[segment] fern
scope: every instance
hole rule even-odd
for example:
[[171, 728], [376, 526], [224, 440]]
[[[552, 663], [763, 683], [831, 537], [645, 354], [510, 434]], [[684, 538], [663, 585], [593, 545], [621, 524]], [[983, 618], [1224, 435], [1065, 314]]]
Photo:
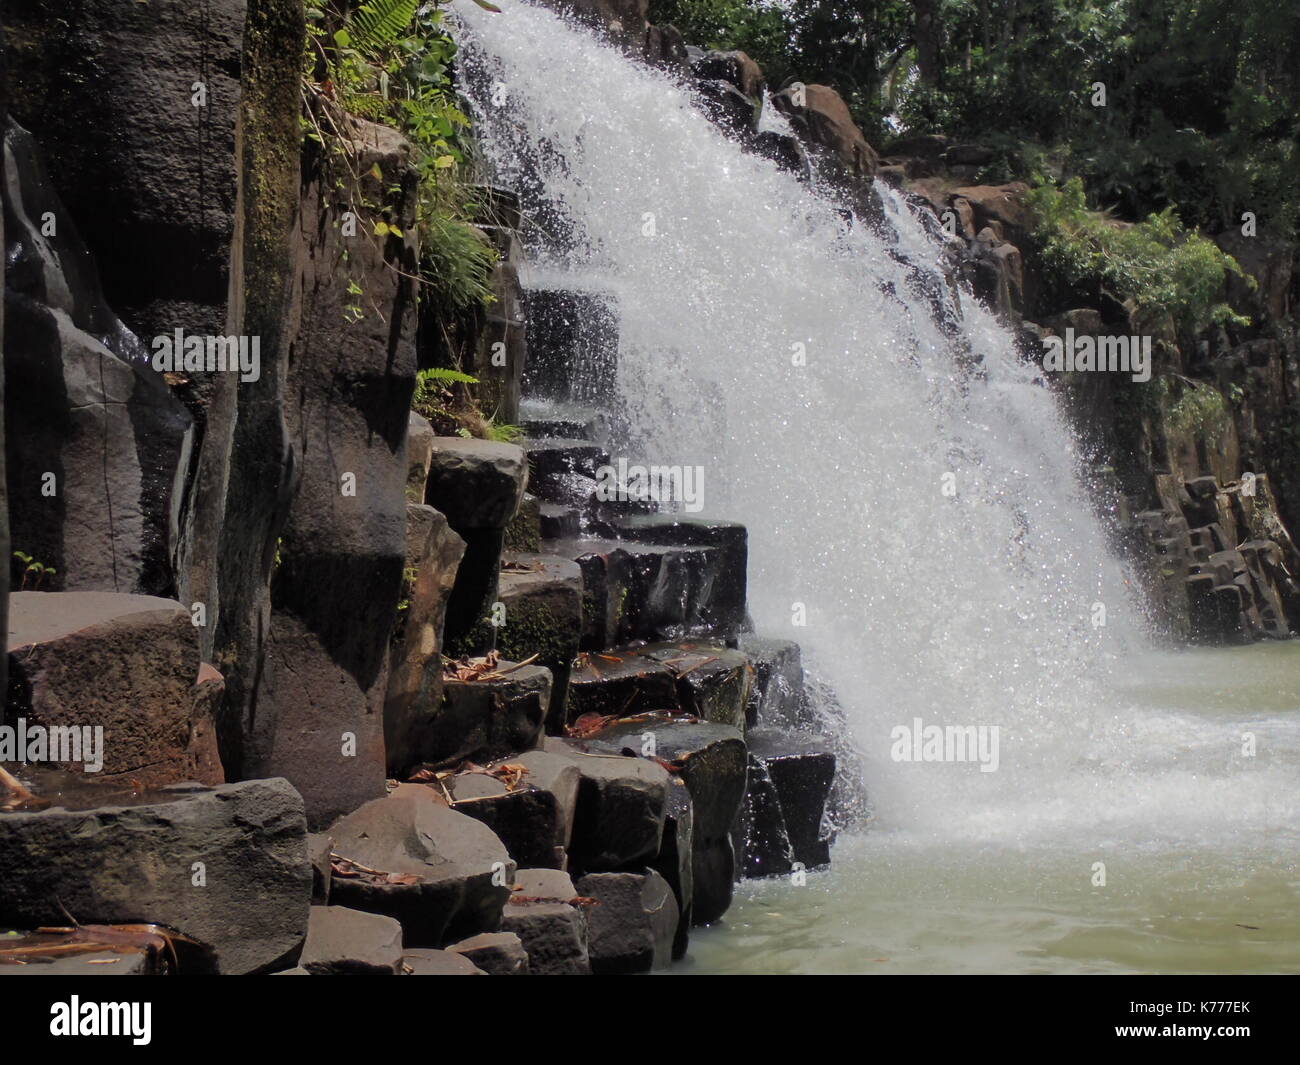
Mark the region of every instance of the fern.
[[420, 384], [425, 385], [432, 382], [441, 383], [453, 383], [478, 384], [478, 379], [461, 371], [445, 368], [431, 368], [418, 371], [417, 378]]
[[420, 0], [369, 0], [356, 9], [354, 16], [354, 26], [357, 31], [356, 46], [361, 50], [380, 47], [396, 42], [411, 23], [418, 9]]

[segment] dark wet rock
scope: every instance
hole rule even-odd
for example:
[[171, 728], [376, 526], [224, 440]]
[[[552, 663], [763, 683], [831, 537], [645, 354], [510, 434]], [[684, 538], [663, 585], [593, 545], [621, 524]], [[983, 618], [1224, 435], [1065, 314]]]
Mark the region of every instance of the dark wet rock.
[[[335, 875], [330, 895], [339, 904], [392, 917], [402, 923], [407, 944], [437, 946], [482, 931], [497, 929], [515, 866], [499, 839], [481, 823], [446, 807], [423, 785], [402, 785], [388, 797], [370, 802], [331, 827], [335, 854], [391, 876], [346, 878]], [[393, 878], [412, 882], [387, 882]]]
[[693, 635], [713, 635], [724, 639], [734, 623], [734, 589], [728, 586], [724, 574], [728, 572], [726, 551], [714, 546], [665, 546], [630, 541], [584, 540], [543, 542], [545, 552], [577, 561], [583, 573], [583, 649], [597, 651], [637, 640], [671, 640]]
[[437, 767], [451, 766], [467, 759], [481, 763], [536, 748], [541, 738], [550, 701], [552, 678], [548, 669], [536, 666], [523, 666], [504, 660], [497, 665], [498, 676], [466, 681], [446, 679], [441, 703], [436, 713], [420, 721], [413, 745], [420, 762]]
[[600, 444], [607, 443], [610, 435], [610, 414], [601, 407], [587, 404], [528, 399], [521, 404], [521, 424], [530, 439], [558, 438], [586, 441]]
[[645, 759], [590, 752], [584, 744], [556, 738], [545, 740], [545, 750], [568, 761], [579, 769], [581, 775], [570, 855], [575, 867], [587, 871], [599, 871], [622, 868], [635, 863], [649, 861], [658, 853], [663, 834], [670, 775], [661, 767]]
[[397, 921], [387, 917], [355, 910], [342, 906], [312, 906], [307, 937], [299, 965], [311, 975], [396, 975], [400, 970], [402, 959], [402, 927]]
[[944, 162], [950, 166], [972, 166], [979, 167], [986, 166], [994, 160], [995, 154], [993, 150], [982, 146], [970, 144], [956, 144], [949, 147], [944, 154]]
[[533, 659], [551, 671], [554, 682], [548, 712], [548, 725], [556, 732], [563, 723], [571, 664], [578, 652], [583, 625], [582, 612], [582, 575], [577, 563], [560, 557], [535, 554], [509, 554], [504, 557], [498, 592], [498, 601], [504, 609], [504, 624], [497, 629], [497, 648], [505, 658], [516, 661]]
[[918, 134], [904, 137], [890, 143], [885, 153], [889, 158], [917, 157], [932, 162], [938, 162], [949, 148], [949, 138], [939, 134]]
[[671, 666], [628, 649], [604, 652], [591, 652], [580, 659], [571, 672], [568, 705], [568, 720], [574, 721], [586, 714], [625, 716], [655, 710], [675, 710], [679, 708], [675, 671]]
[[677, 903], [679, 917], [673, 943], [673, 959], [679, 959], [685, 956], [688, 945], [693, 909], [693, 806], [689, 790], [682, 779], [675, 775], [670, 775], [663, 835], [659, 853], [650, 864], [666, 881], [672, 889]]
[[539, 522], [541, 534], [544, 540], [554, 540], [577, 539], [581, 529], [581, 513], [577, 508], [561, 504], [541, 503], [539, 510]]
[[610, 466], [610, 455], [601, 445], [580, 439], [548, 438], [544, 439], [527, 439], [521, 442], [528, 456], [530, 467], [530, 484], [539, 495], [547, 499], [561, 498], [566, 483], [576, 477], [596, 479], [601, 468]]
[[793, 869], [794, 856], [778, 792], [764, 762], [751, 754], [749, 758], [747, 789], [732, 834], [736, 858], [736, 878], [757, 878], [788, 873]]
[[733, 641], [744, 628], [746, 619], [748, 534], [744, 524], [677, 514], [623, 515], [607, 523], [610, 531], [628, 539], [654, 545], [686, 547], [707, 547], [711, 550], [709, 584], [701, 596], [701, 609], [692, 622], [697, 629], [722, 640]]
[[750, 143], [751, 150], [756, 154], [771, 160], [782, 170], [793, 175], [800, 181], [811, 181], [811, 168], [807, 152], [798, 138], [790, 134], [785, 134], [770, 130], [763, 130], [754, 135]]
[[456, 810], [484, 823], [500, 838], [510, 855], [520, 866], [563, 868], [572, 834], [580, 777], [578, 769], [564, 758], [542, 751], [533, 751], [509, 760], [509, 764], [522, 765], [527, 771], [513, 791], [500, 780], [484, 773], [464, 772], [444, 781], [455, 803]]
[[390, 647], [388, 682], [384, 708], [384, 733], [388, 770], [399, 778], [420, 760], [420, 730], [441, 704], [443, 692], [443, 677], [441, 665], [442, 635], [447, 604], [464, 550], [464, 542], [449, 526], [443, 514], [425, 504], [408, 504], [406, 571], [408, 578], [406, 607]]
[[765, 85], [765, 81], [762, 69], [748, 54], [741, 50], [723, 51], [714, 50], [702, 54], [691, 61], [691, 70], [698, 78], [726, 81], [750, 99], [758, 99], [762, 97]]
[[830, 746], [816, 736], [768, 728], [756, 728], [746, 736], [752, 763], [760, 763], [770, 780], [779, 800], [784, 825], [788, 835], [793, 860], [811, 869], [829, 863], [832, 837], [825, 824], [825, 815], [836, 770], [836, 758]]
[[738, 730], [727, 726], [701, 722], [681, 722], [666, 718], [658, 720], [618, 723], [586, 739], [592, 749], [641, 751], [651, 737], [656, 757], [681, 766], [677, 771], [690, 791], [693, 804], [693, 920], [696, 925], [709, 924], [721, 917], [732, 901], [735, 858], [730, 834], [746, 788], [747, 753], [744, 739]]
[[962, 275], [967, 280], [975, 294], [986, 306], [1005, 321], [1012, 321], [1025, 310], [1025, 280], [1021, 253], [1016, 246], [997, 237], [991, 228], [981, 229], [962, 256]]
[[533, 288], [527, 291], [529, 358], [524, 371], [523, 390], [530, 398], [602, 404], [611, 401], [615, 391], [615, 375], [618, 346], [617, 304], [609, 294], [593, 291]]
[[[189, 611], [173, 600], [108, 592], [17, 592], [11, 597], [8, 653], [13, 689], [7, 717], [24, 718], [29, 726], [72, 728], [81, 739], [83, 727], [104, 727], [100, 780], [133, 778], [148, 788], [191, 779], [213, 784], [223, 781], [208, 704], [195, 689], [200, 669], [198, 639]], [[81, 762], [51, 760], [68, 768], [81, 768]]]
[[462, 955], [481, 971], [491, 975], [526, 975], [530, 972], [528, 956], [519, 937], [512, 932], [494, 932], [480, 934], [450, 945], [446, 950]]
[[[36, 812], [9, 812], [0, 818], [0, 920], [19, 928], [66, 924], [59, 902], [82, 923], [131, 923], [145, 921], [169, 925], [212, 947], [219, 972], [236, 974], [275, 970], [294, 963], [307, 931], [312, 882], [303, 800], [285, 780], [253, 780], [210, 789], [176, 785], [125, 804], [85, 809], [54, 808]], [[193, 880], [201, 873], [206, 887], [196, 887]]]
[[729, 725], [743, 731], [746, 723], [746, 709], [749, 702], [753, 673], [748, 656], [743, 652], [722, 647], [689, 641], [675, 644], [650, 645], [640, 650], [642, 656], [666, 665], [673, 671], [678, 701], [683, 711], [707, 721]]
[[732, 84], [723, 80], [702, 80], [695, 87], [703, 112], [725, 132], [734, 137], [742, 137], [752, 132], [757, 127], [758, 111], [755, 101], [748, 97]]
[[800, 648], [794, 641], [765, 638], [749, 634], [741, 637], [740, 647], [747, 654], [754, 669], [754, 679], [746, 712], [747, 726], [769, 725], [798, 729], [811, 724]]
[[476, 966], [472, 960], [460, 953], [451, 951], [427, 948], [414, 948], [406, 951], [401, 960], [401, 972], [406, 975], [489, 975], [486, 971]]
[[595, 899], [597, 904], [588, 908], [589, 954], [593, 973], [634, 973], [666, 968], [672, 960], [672, 950], [679, 917], [675, 897], [667, 882], [656, 872], [648, 871], [643, 874], [626, 872], [588, 874], [575, 885], [582, 896]]

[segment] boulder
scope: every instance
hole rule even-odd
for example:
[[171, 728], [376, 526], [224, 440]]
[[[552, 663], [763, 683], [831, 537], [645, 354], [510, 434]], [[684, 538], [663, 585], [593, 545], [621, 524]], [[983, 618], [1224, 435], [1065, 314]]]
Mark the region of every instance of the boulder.
[[545, 750], [575, 765], [581, 774], [570, 856], [576, 866], [585, 871], [613, 870], [652, 859], [659, 851], [663, 834], [670, 775], [660, 766], [648, 760], [592, 751], [585, 745], [557, 738], [545, 740]]
[[524, 767], [526, 773], [511, 791], [501, 779], [484, 773], [464, 772], [444, 781], [458, 811], [483, 822], [500, 838], [512, 858], [521, 866], [563, 869], [567, 859], [567, 849], [571, 839], [581, 776], [576, 766], [562, 757], [542, 751], [531, 751], [507, 763]]
[[400, 970], [402, 959], [402, 926], [393, 919], [340, 906], [312, 906], [307, 936], [299, 966], [312, 975], [396, 975]]
[[414, 948], [406, 952], [401, 959], [401, 972], [406, 975], [489, 975], [486, 971], [475, 965], [468, 957], [454, 951], [426, 948]]
[[864, 182], [869, 182], [874, 176], [878, 163], [878, 157], [852, 118], [847, 105], [837, 91], [826, 85], [808, 84], [802, 87], [802, 104], [796, 87], [786, 88], [773, 95], [772, 102], [776, 109], [787, 116], [795, 130], [811, 148], [836, 164], [843, 175]]
[[384, 735], [388, 770], [399, 779], [419, 760], [418, 742], [421, 724], [440, 707], [443, 691], [442, 636], [447, 604], [464, 550], [464, 542], [449, 526], [443, 514], [425, 504], [408, 504], [404, 606], [390, 645], [388, 680], [384, 708]]
[[455, 437], [436, 437], [424, 501], [444, 513], [452, 529], [464, 539], [466, 547], [447, 606], [444, 640], [451, 658], [483, 653], [492, 645], [491, 609], [497, 598], [500, 560], [507, 527], [517, 512], [527, 483], [528, 469], [522, 449], [512, 444]]
[[646, 972], [666, 968], [672, 960], [673, 944], [679, 917], [675, 897], [667, 882], [656, 872], [647, 870], [644, 874], [624, 872], [590, 874], [580, 879], [576, 885], [581, 895], [596, 901], [588, 910], [589, 952], [592, 972], [596, 974]]
[[142, 796], [132, 795], [127, 805], [94, 805], [93, 795], [37, 812], [9, 812], [0, 816], [0, 921], [19, 928], [67, 923], [59, 903], [82, 924], [151, 922], [168, 925], [212, 947], [218, 972], [226, 973], [272, 972], [294, 964], [307, 932], [312, 885], [303, 799], [283, 780], [253, 780], [211, 788], [176, 785]]
[[951, 190], [950, 203], [964, 199], [974, 213], [974, 228], [976, 233], [987, 227], [992, 229], [998, 239], [1005, 240], [1019, 248], [1027, 247], [1033, 226], [1032, 213], [1025, 198], [1030, 188], [1022, 182], [1013, 182], [999, 186], [967, 186]]
[[[421, 785], [403, 785], [386, 798], [373, 801], [333, 825], [334, 851], [339, 859], [359, 864], [357, 876], [344, 877], [336, 871], [330, 895], [339, 904], [392, 917], [402, 924], [408, 945], [438, 946], [481, 931], [497, 929], [515, 866], [497, 836], [479, 822], [444, 806], [429, 788]], [[360, 865], [376, 872], [360, 871]]]
[[[74, 730], [70, 735], [82, 740], [85, 728], [103, 727], [101, 779], [131, 779], [148, 788], [191, 779], [216, 785], [224, 780], [217, 753], [210, 698], [221, 677], [210, 667], [200, 676], [198, 637], [189, 611], [171, 599], [106, 592], [16, 592], [10, 600], [9, 667], [14, 690], [7, 715], [25, 720], [28, 726]], [[53, 764], [81, 769], [88, 755], [73, 748], [74, 761], [50, 757]]]
[[674, 765], [690, 792], [693, 805], [693, 896], [692, 901], [693, 921], [698, 926], [718, 920], [730, 905], [733, 891], [735, 859], [731, 831], [746, 790], [747, 756], [745, 742], [740, 732], [729, 726], [700, 722], [683, 722], [664, 719], [615, 724], [586, 739], [593, 750], [626, 751], [640, 750], [652, 736], [656, 757]]
[[502, 919], [502, 930], [516, 934], [528, 956], [530, 973], [545, 975], [573, 975], [590, 973], [587, 920], [583, 909], [572, 902], [578, 896], [573, 883], [566, 873], [556, 870], [518, 870], [514, 891]]
[[523, 450], [517, 445], [477, 439], [454, 437], [437, 437], [434, 441], [425, 498], [425, 502], [444, 513], [451, 527], [458, 532], [483, 529], [504, 529], [516, 513], [527, 481], [527, 466]]
[[715, 50], [706, 52], [690, 62], [691, 71], [699, 78], [709, 80], [720, 80], [728, 83], [752, 100], [761, 100], [765, 87], [765, 81], [762, 69], [748, 54], [740, 50], [724, 51]]
[[462, 955], [481, 971], [491, 975], [526, 975], [530, 972], [528, 956], [519, 937], [512, 932], [494, 932], [480, 934], [448, 946], [447, 951]]
[[505, 557], [499, 581], [498, 601], [504, 609], [503, 623], [497, 630], [497, 647], [504, 658], [522, 662], [536, 656], [537, 663], [551, 671], [554, 682], [546, 720], [551, 731], [559, 731], [563, 724], [571, 665], [578, 652], [583, 627], [581, 570], [575, 562], [557, 556], [512, 553]]
[[720, 646], [689, 641], [673, 644], [651, 645], [640, 650], [643, 656], [668, 666], [674, 673], [678, 701], [683, 711], [699, 718], [744, 730], [753, 674], [748, 656], [743, 652]]
[[502, 660], [492, 674], [469, 680], [445, 680], [442, 701], [436, 713], [420, 720], [414, 732], [413, 747], [420, 762], [439, 768], [455, 765], [466, 760], [483, 763], [536, 748], [542, 736], [552, 687], [551, 671], [539, 666], [523, 666]]
[[571, 671], [567, 710], [568, 720], [575, 721], [587, 714], [623, 716], [657, 710], [677, 710], [680, 706], [676, 686], [676, 675], [671, 666], [627, 649], [607, 652], [591, 652], [581, 657]]
[[737, 878], [758, 878], [789, 873], [793, 867], [794, 857], [779, 795], [763, 762], [750, 754], [746, 793], [732, 831], [732, 839], [735, 853]]
[[789, 840], [792, 859], [808, 868], [829, 864], [832, 835], [827, 826], [825, 815], [836, 770], [836, 755], [826, 742], [813, 735], [768, 728], [756, 728], [746, 736], [752, 766], [757, 762], [770, 781], [779, 801], [783, 823]]

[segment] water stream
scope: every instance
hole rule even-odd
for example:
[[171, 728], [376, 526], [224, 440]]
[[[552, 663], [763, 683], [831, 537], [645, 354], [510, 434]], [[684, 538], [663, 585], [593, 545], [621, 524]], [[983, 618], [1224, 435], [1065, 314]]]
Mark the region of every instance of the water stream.
[[[670, 76], [642, 67], [546, 10], [504, 0], [497, 16], [460, 3], [462, 48], [488, 161], [499, 183], [523, 189], [534, 270], [598, 282], [618, 299], [618, 387], [632, 431], [619, 444], [632, 459], [704, 467], [705, 515], [742, 521], [750, 531], [750, 607], [759, 633], [798, 640], [810, 671], [835, 688], [862, 763], [873, 819], [837, 844], [834, 868], [799, 888], [783, 880], [747, 885], [723, 926], [697, 937], [692, 971], [913, 971], [1059, 969], [1300, 968], [1296, 902], [1300, 777], [1300, 648], [1291, 645], [1171, 656], [1151, 649], [1136, 601], [1079, 481], [1077, 447], [1053, 396], [1017, 356], [1009, 335], [965, 293], [956, 330], [935, 313], [941, 252], [902, 200], [884, 189], [886, 225], [849, 224], [831, 201], [725, 138]], [[899, 761], [891, 732], [915, 723], [998, 728], [997, 771], [968, 762]], [[1270, 947], [1247, 951], [1239, 923], [1268, 929]], [[1222, 918], [1210, 933], [1194, 923], [1201, 912]], [[1256, 734], [1256, 754], [1243, 754], [1243, 732]]]

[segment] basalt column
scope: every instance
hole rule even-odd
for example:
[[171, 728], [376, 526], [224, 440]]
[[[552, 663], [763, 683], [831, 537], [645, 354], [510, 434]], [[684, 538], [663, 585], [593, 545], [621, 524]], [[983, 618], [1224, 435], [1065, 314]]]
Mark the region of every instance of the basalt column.
[[294, 340], [293, 297], [300, 187], [299, 60], [306, 32], [302, 0], [252, 0], [244, 29], [243, 78], [237, 144], [239, 198], [230, 272], [231, 279], [227, 333], [259, 338], [260, 374], [247, 382], [230, 373], [218, 375], [209, 412], [188, 546], [194, 559], [208, 567], [205, 584], [194, 581], [194, 595], [207, 600], [209, 624], [213, 624], [214, 660], [226, 679], [226, 697], [219, 725], [223, 760], [229, 780], [261, 775], [261, 738], [275, 723], [275, 706], [263, 691], [267, 636], [270, 625], [270, 582], [294, 486], [294, 460], [284, 419], [289, 354]]
[[[286, 414], [300, 481], [284, 532], [273, 584], [270, 648], [260, 697], [274, 705], [274, 721], [257, 716], [257, 756], [249, 767], [257, 776], [287, 776], [303, 794], [311, 824], [321, 825], [384, 793], [385, 765], [383, 722], [387, 648], [401, 593], [406, 554], [407, 427], [415, 373], [414, 246], [416, 178], [407, 141], [389, 127], [358, 121], [351, 137], [357, 156], [338, 185], [335, 158], [309, 161], [299, 238], [300, 261], [296, 297], [300, 326], [290, 361]], [[375, 217], [384, 217], [405, 236], [375, 236]]]

